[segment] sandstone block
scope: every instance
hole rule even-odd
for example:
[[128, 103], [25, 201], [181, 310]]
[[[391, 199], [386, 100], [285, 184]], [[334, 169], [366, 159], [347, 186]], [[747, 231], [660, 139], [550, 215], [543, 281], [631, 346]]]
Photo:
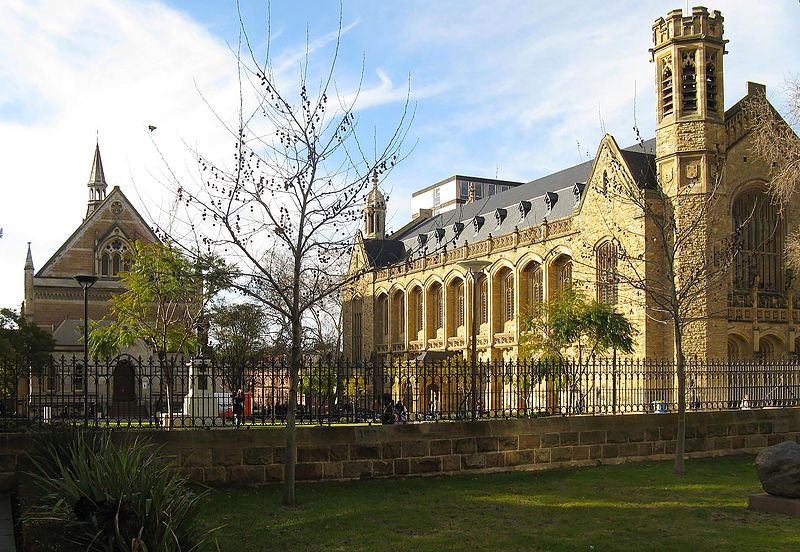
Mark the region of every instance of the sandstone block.
[[410, 473], [430, 473], [442, 471], [442, 466], [441, 457], [427, 457], [423, 458], [412, 458], [410, 461]]
[[271, 464], [273, 460], [273, 449], [270, 447], [251, 447], [243, 449], [243, 459], [245, 464], [252, 465], [264, 465]]

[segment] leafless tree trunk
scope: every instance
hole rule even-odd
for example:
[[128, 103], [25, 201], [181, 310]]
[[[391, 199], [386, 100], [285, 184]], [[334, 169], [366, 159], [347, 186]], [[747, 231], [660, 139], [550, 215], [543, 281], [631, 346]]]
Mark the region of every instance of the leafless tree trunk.
[[299, 61], [299, 79], [290, 78], [274, 69], [267, 40], [267, 50], [260, 59], [253, 50], [243, 23], [237, 60], [240, 84], [238, 123], [224, 126], [234, 142], [233, 164], [195, 152], [203, 181], [193, 189], [175, 181], [181, 228], [199, 240], [207, 250], [221, 254], [236, 270], [233, 288], [290, 323], [290, 389], [288, 401], [283, 503], [295, 503], [296, 415], [299, 375], [303, 358], [304, 323], [309, 321], [312, 311], [340, 289], [361, 276], [363, 272], [347, 272], [353, 236], [361, 220], [365, 194], [372, 182], [384, 177], [402, 158], [400, 149], [412, 119], [407, 94], [396, 124], [378, 146], [378, 131], [371, 132], [369, 147], [361, 137], [355, 110], [362, 84], [358, 83], [349, 92], [339, 92], [348, 85], [334, 81], [341, 30], [341, 15], [338, 34], [332, 44], [333, 54], [329, 66], [319, 80], [309, 77], [311, 46]]
[[[720, 153], [710, 170], [714, 176], [704, 189], [697, 189], [691, 184], [682, 187], [662, 182], [658, 174], [646, 175], [646, 185], [631, 178], [619, 161], [611, 172], [606, 195], [609, 201], [632, 208], [642, 220], [640, 229], [630, 224], [624, 225], [610, 217], [604, 221], [617, 246], [620, 264], [616, 276], [618, 283], [633, 289], [641, 296], [641, 307], [648, 310], [647, 315], [672, 329], [677, 383], [677, 418], [675, 472], [682, 475], [685, 471], [686, 356], [684, 340], [686, 328], [724, 313], [709, 310], [707, 300], [724, 285], [730, 263], [736, 252], [736, 239], [721, 218], [722, 196], [719, 192], [724, 166], [724, 156]], [[626, 250], [626, 244], [637, 243], [637, 250]]]

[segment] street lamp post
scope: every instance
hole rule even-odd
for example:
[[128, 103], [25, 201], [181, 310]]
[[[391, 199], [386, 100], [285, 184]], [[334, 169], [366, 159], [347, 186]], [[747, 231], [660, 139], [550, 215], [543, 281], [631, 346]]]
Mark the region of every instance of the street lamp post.
[[473, 421], [477, 420], [477, 330], [478, 326], [477, 321], [477, 276], [486, 268], [493, 263], [484, 260], [472, 259], [458, 262], [458, 265], [465, 269], [469, 270], [472, 283], [471, 333], [471, 408]]
[[84, 414], [84, 426], [88, 428], [88, 364], [89, 360], [88, 347], [88, 291], [96, 282], [98, 278], [92, 275], [78, 275], [73, 278], [79, 283], [83, 291], [84, 303], [84, 364], [83, 368]]

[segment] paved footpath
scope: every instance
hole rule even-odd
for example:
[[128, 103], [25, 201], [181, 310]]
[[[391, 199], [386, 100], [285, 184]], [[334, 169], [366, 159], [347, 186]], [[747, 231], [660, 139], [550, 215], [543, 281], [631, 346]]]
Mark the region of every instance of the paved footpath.
[[11, 498], [10, 494], [4, 493], [0, 495], [0, 552], [16, 552], [15, 541], [14, 525], [12, 513]]

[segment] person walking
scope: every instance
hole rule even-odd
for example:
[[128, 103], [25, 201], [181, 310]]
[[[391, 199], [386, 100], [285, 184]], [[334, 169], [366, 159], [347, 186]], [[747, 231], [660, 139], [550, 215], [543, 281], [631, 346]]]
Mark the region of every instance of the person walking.
[[235, 393], [233, 397], [233, 403], [234, 425], [235, 428], [238, 429], [242, 423], [244, 415], [244, 396], [243, 391], [240, 387]]

